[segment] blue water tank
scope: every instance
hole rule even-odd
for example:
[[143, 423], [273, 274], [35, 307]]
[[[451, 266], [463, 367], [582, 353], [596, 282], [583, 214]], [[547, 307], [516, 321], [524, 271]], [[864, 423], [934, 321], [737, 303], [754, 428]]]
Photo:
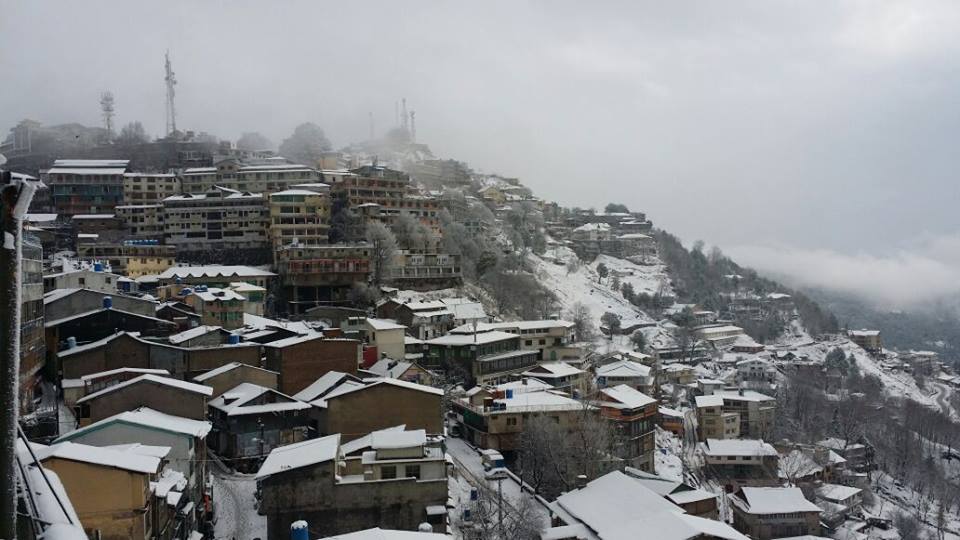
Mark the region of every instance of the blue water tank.
[[102, 302], [103, 308], [109, 309], [112, 308], [112, 297], [108, 296], [104, 296], [106, 297], [103, 297]]
[[290, 526], [290, 540], [309, 540], [309, 531], [307, 522], [303, 520], [294, 521]]
[[94, 268], [93, 268], [95, 272], [102, 272], [103, 270], [103, 264], [99, 262], [95, 262], [94, 264]]
[[512, 399], [513, 397], [514, 392], [513, 389], [507, 389], [506, 392], [506, 399]]
[[240, 336], [236, 334], [231, 333], [228, 337], [228, 344], [233, 345], [238, 345], [240, 342]]
[[67, 349], [72, 349], [76, 347], [77, 345], [77, 341], [75, 337], [71, 336], [67, 338]]

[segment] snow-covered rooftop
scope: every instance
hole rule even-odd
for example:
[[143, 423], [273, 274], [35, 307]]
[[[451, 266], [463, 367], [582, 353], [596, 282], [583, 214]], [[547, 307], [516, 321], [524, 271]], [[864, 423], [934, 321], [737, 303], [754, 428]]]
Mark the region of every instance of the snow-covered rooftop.
[[341, 453], [345, 456], [347, 456], [358, 451], [371, 448], [373, 435], [385, 432], [403, 432], [406, 427], [403, 423], [400, 425], [391, 427], [376, 431], [353, 440], [345, 442], [341, 445]]
[[208, 396], [212, 396], [212, 388], [207, 386], [192, 383], [176, 379], [150, 374], [146, 374], [109, 387], [79, 399], [77, 403], [84, 402], [118, 390], [128, 386], [143, 383], [153, 383]]
[[[229, 416], [238, 416], [252, 414], [273, 413], [287, 411], [309, 409], [311, 405], [295, 399], [272, 389], [251, 383], [242, 383], [215, 398], [209, 402], [209, 407], [225, 412]], [[266, 394], [271, 394], [269, 402], [248, 404]]]
[[335, 459], [339, 451], [340, 435], [336, 434], [328, 436], [279, 447], [272, 450], [261, 466], [256, 475], [256, 479], [259, 480], [279, 473], [301, 468]]
[[437, 533], [397, 530], [389, 530], [378, 528], [369, 529], [327, 537], [319, 540], [449, 540], [449, 536]]
[[185, 278], [198, 278], [229, 277], [233, 276], [244, 277], [272, 277], [277, 275], [275, 273], [253, 267], [243, 266], [205, 265], [207, 266], [179, 266], [169, 268], [158, 276], [162, 279], [170, 279], [178, 277]]
[[86, 433], [100, 429], [108, 424], [119, 423], [135, 425], [202, 438], [206, 436], [211, 429], [211, 423], [167, 414], [147, 407], [141, 407], [132, 411], [125, 411], [72, 431], [57, 440], [70, 440]]
[[207, 334], [210, 333], [220, 331], [223, 327], [210, 325], [201, 325], [176, 334], [171, 335], [167, 338], [169, 342], [176, 345]]
[[136, 368], [124, 367], [106, 371], [88, 374], [80, 377], [80, 380], [84, 381], [88, 381], [120, 374], [125, 373], [153, 374], [158, 375], [169, 375], [168, 371], [164, 369]]
[[658, 401], [657, 400], [625, 384], [615, 386], [601, 389], [600, 393], [604, 396], [601, 400], [604, 406], [611, 406], [615, 408], [634, 409], [641, 408]]
[[717, 395], [706, 395], [704, 396], [695, 396], [695, 404], [697, 408], [712, 407], [722, 407], [724, 403], [722, 397]]
[[862, 489], [856, 487], [834, 484], [822, 484], [816, 491], [817, 496], [829, 501], [838, 502], [846, 500], [861, 493]]
[[614, 362], [597, 367], [595, 371], [598, 377], [619, 378], [624, 378], [647, 377], [651, 375], [651, 368], [641, 363], [628, 360], [619, 360]]
[[778, 456], [776, 449], [771, 445], [762, 440], [740, 439], [708, 439], [703, 445], [704, 454], [708, 456], [738, 456], [747, 457]]
[[569, 364], [562, 362], [548, 362], [537, 365], [522, 374], [525, 376], [547, 378], [558, 378], [575, 376], [584, 373], [584, 371]]
[[518, 335], [500, 331], [490, 331], [488, 332], [479, 332], [475, 334], [450, 334], [425, 341], [431, 345], [458, 346], [488, 344], [507, 340], [518, 339]]
[[409, 448], [426, 445], [427, 440], [426, 431], [422, 429], [418, 430], [406, 431], [395, 430], [375, 432], [371, 434], [371, 446], [374, 450], [383, 449], [394, 449]]
[[388, 358], [383, 358], [368, 368], [366, 370], [380, 377], [398, 378], [410, 368], [413, 364], [410, 362], [393, 360]]
[[193, 378], [193, 380], [201, 383], [214, 377], [242, 367], [253, 369], [275, 374], [275, 372], [258, 367], [238, 362], [232, 362], [199, 375]]
[[135, 450], [121, 450], [74, 443], [67, 441], [47, 446], [35, 446], [34, 451], [40, 461], [52, 458], [68, 460], [121, 469], [137, 473], [154, 474], [159, 471], [161, 459], [153, 455], [138, 454]]
[[818, 512], [822, 510], [804, 497], [800, 488], [744, 487], [739, 494], [730, 497], [731, 502], [746, 512], [752, 514], [772, 514], [810, 512]]
[[313, 401], [322, 396], [341, 383], [344, 379], [348, 380], [357, 381], [357, 378], [349, 374], [337, 371], [329, 371], [302, 390], [293, 395], [294, 398], [303, 401]]
[[407, 327], [389, 319], [367, 318], [366, 321], [368, 325], [376, 331], [395, 330], [405, 330]]

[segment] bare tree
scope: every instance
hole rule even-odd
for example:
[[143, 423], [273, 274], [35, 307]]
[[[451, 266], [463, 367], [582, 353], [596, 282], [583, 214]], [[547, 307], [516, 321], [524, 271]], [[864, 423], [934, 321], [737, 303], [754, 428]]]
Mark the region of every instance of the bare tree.
[[322, 156], [324, 152], [329, 151], [332, 147], [323, 130], [315, 124], [308, 122], [297, 126], [292, 135], [283, 141], [279, 148], [280, 154], [299, 163], [310, 166], [316, 166], [318, 161]]
[[601, 318], [601, 324], [606, 327], [608, 334], [608, 338], [612, 340], [614, 335], [619, 333], [621, 328], [621, 317], [617, 314], [613, 312], [605, 312]]
[[539, 540], [541, 531], [548, 523], [542, 523], [529, 497], [523, 495], [517, 500], [509, 500], [501, 497], [494, 482], [492, 481], [476, 487], [479, 493], [477, 500], [470, 504], [471, 518], [469, 522], [461, 520], [459, 526], [466, 539], [473, 540]]
[[238, 149], [246, 151], [259, 151], [270, 150], [274, 148], [274, 144], [265, 136], [258, 132], [244, 132], [237, 141], [236, 145]]
[[570, 308], [566, 316], [574, 325], [574, 329], [578, 340], [584, 341], [588, 341], [592, 339], [594, 335], [594, 331], [592, 315], [589, 308], [581, 302], [575, 302]]
[[135, 121], [127, 124], [122, 128], [119, 135], [115, 141], [117, 144], [124, 145], [129, 145], [140, 144], [149, 142], [149, 138], [144, 127], [140, 121]]
[[366, 239], [371, 245], [371, 262], [373, 265], [373, 282], [376, 286], [382, 284], [384, 279], [393, 263], [393, 259], [396, 253], [397, 247], [396, 239], [391, 231], [383, 224], [379, 222], [369, 223], [366, 230]]

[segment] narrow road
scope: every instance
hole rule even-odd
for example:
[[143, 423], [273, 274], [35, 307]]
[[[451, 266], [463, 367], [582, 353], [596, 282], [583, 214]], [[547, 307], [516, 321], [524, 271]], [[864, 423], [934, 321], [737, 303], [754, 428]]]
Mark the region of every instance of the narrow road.
[[255, 504], [256, 481], [253, 475], [235, 473], [215, 459], [211, 459], [209, 468], [213, 477], [213, 496], [216, 513], [216, 520], [214, 532], [215, 540], [267, 540], [266, 517], [258, 515]]

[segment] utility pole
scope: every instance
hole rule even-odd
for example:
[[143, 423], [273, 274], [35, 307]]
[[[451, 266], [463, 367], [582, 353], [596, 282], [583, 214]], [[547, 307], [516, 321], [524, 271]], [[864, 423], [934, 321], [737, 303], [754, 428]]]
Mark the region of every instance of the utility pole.
[[[19, 368], [21, 276], [20, 271], [21, 225], [37, 185], [27, 177], [0, 170], [0, 538], [16, 539], [17, 479], [16, 445], [19, 407], [18, 397]], [[0, 167], [6, 161], [0, 154]]]

